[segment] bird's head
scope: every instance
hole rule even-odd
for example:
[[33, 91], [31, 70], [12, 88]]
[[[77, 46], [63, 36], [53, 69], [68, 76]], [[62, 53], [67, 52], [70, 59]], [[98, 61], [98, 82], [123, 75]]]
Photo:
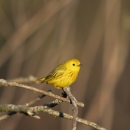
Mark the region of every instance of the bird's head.
[[77, 71], [77, 73], [80, 69], [80, 68], [82, 65], [78, 59], [71, 59], [67, 61], [66, 62], [66, 67], [72, 71]]

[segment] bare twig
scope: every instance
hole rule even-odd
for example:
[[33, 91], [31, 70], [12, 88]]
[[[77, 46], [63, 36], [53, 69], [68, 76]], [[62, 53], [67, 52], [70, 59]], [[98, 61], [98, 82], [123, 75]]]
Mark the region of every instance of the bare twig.
[[[66, 97], [65, 93], [62, 93], [62, 97], [58, 96], [46, 91], [45, 92], [41, 90], [33, 88], [32, 86], [22, 85], [24, 84], [19, 84], [15, 82], [8, 82], [2, 79], [0, 79], [0, 86], [14, 86], [24, 88], [29, 90], [32, 91], [44, 94], [44, 96], [46, 95], [50, 96], [50, 94], [54, 95], [50, 97], [58, 98], [53, 101], [47, 104], [45, 104], [42, 106], [28, 107], [28, 106], [33, 104], [37, 101], [41, 99], [38, 99], [42, 97], [40, 97], [28, 103], [26, 103], [26, 107], [24, 104], [23, 106], [21, 105], [16, 106], [11, 104], [5, 105], [0, 105], [0, 112], [10, 112], [13, 114], [11, 115], [18, 113], [22, 113], [26, 115], [28, 115], [32, 117], [35, 117], [36, 119], [40, 119], [40, 117], [36, 115], [37, 113], [42, 112], [47, 112], [49, 114], [60, 117], [68, 119], [73, 120], [74, 117], [70, 115], [65, 113], [52, 110], [50, 107], [53, 107], [59, 104], [64, 101], [64, 99], [66, 98], [63, 98], [63, 101], [62, 98], [63, 97]], [[76, 115], [76, 121], [80, 122], [81, 123], [85, 124], [94, 128], [98, 130], [105, 130], [107, 129], [103, 128], [92, 122], [79, 118]], [[76, 99], [74, 98], [73, 100], [69, 101], [65, 101], [70, 103], [74, 100], [76, 103]], [[72, 98], [70, 94], [68, 93], [67, 95]], [[80, 103], [82, 104], [79, 103], [81, 106], [85, 104]], [[68, 90], [63, 90], [66, 91], [70, 91]]]
[[[14, 82], [7, 82], [6, 80], [2, 79], [0, 79], [0, 87], [3, 86], [7, 87], [5, 86], [11, 87], [15, 87], [13, 86], [17, 87], [22, 88], [35, 92], [43, 94], [47, 96], [49, 96], [56, 99], [62, 100], [62, 101], [70, 103], [70, 100], [67, 99], [54, 94], [49, 92], [43, 91], [45, 90], [40, 90], [36, 88], [35, 88], [32, 86], [25, 85]], [[77, 105], [83, 107], [84, 107], [84, 104], [80, 102], [77, 102]]]
[[77, 100], [75, 98], [72, 94], [70, 90], [70, 87], [64, 87], [63, 89], [70, 99], [72, 103], [73, 108], [72, 106], [73, 114], [73, 126], [72, 130], [76, 130], [77, 121], [78, 109], [76, 102], [77, 104]]
[[30, 83], [34, 82], [37, 78], [31, 75], [27, 77], [26, 78], [22, 77], [14, 79], [8, 80], [10, 82], [25, 83]]
[[[35, 99], [25, 104], [27, 106], [31, 106], [32, 105], [46, 96], [46, 95], [43, 94], [39, 96]], [[49, 89], [49, 91], [50, 91], [50, 90]]]
[[[56, 106], [57, 105], [58, 105], [63, 102], [63, 101], [56, 99], [55, 100], [49, 103], [42, 105], [45, 106], [46, 106], [51, 108]], [[25, 106], [31, 106], [32, 105], [43, 98], [43, 97], [47, 96], [43, 94], [44, 95], [37, 96], [39, 97], [25, 104]], [[0, 117], [0, 121], [6, 119], [11, 116], [17, 114], [16, 112], [9, 112], [8, 114], [1, 116]], [[66, 95], [63, 93], [62, 92], [62, 97], [66, 98], [67, 95]], [[35, 115], [35, 118], [39, 119], [41, 118]], [[48, 92], [50, 91], [49, 89]]]
[[[62, 112], [60, 112], [53, 110], [50, 108], [46, 106], [40, 106], [30, 107], [19, 105], [18, 106], [11, 104], [6, 104], [4, 105], [0, 105], [0, 112], [9, 112], [9, 111], [11, 112], [15, 112], [26, 113], [31, 116], [33, 116], [34, 113], [45, 112], [47, 113], [55, 116], [64, 118], [72, 120], [73, 118], [74, 117], [70, 115]], [[101, 127], [94, 123], [83, 119], [77, 117], [76, 120], [81, 123], [85, 124], [94, 128], [98, 130], [106, 130], [105, 128]]]
[[[47, 95], [42, 94], [44, 95], [41, 95], [37, 98], [25, 104], [25, 106], [30, 106], [40, 100]], [[17, 114], [16, 112], [9, 112], [8, 114], [1, 116], [0, 117], [0, 121], [6, 119], [11, 116]], [[40, 117], [35, 115], [34, 117], [38, 119], [40, 119]]]
[[[56, 106], [57, 105], [58, 105], [64, 101], [58, 100], [60, 99], [55, 99], [55, 100], [49, 103], [42, 105], [45, 106], [50, 107], [51, 108]], [[63, 91], [62, 93], [62, 97], [66, 98], [67, 96]]]

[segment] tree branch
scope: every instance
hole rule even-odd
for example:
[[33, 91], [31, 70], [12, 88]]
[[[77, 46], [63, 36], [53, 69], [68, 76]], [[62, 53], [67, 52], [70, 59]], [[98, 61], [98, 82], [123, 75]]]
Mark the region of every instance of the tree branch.
[[[14, 82], [7, 82], [6, 80], [2, 79], [0, 79], [0, 87], [4, 86], [7, 87], [7, 86], [10, 87], [15, 87], [13, 86], [17, 87], [22, 88], [35, 92], [43, 94], [47, 96], [49, 96], [53, 98], [58, 99], [65, 102], [71, 103], [70, 100], [67, 99], [54, 94], [49, 92], [43, 91], [45, 90], [40, 90], [36, 88], [35, 88], [32, 86], [25, 85]], [[84, 107], [84, 104], [80, 102], [77, 102], [77, 105], [83, 107]]]
[[[55, 116], [64, 118], [72, 120], [73, 118], [74, 117], [70, 115], [62, 112], [60, 112], [53, 110], [50, 108], [46, 106], [40, 106], [30, 107], [19, 105], [18, 106], [11, 104], [7, 104], [3, 105], [0, 105], [0, 112], [13, 112], [26, 113], [31, 116], [33, 117], [34, 113], [45, 112], [47, 113]], [[94, 128], [98, 130], [106, 130], [105, 128], [101, 127], [94, 123], [83, 119], [77, 117], [76, 120], [81, 123], [85, 124]]]
[[[63, 101], [56, 99], [55, 100], [49, 103], [44, 104], [43, 106], [46, 106], [51, 108], [56, 106], [57, 105], [58, 105], [63, 102]], [[23, 105], [27, 106], [31, 106], [32, 105], [46, 96], [46, 95], [43, 94], [43, 95], [38, 96], [37, 98]], [[8, 114], [1, 116], [0, 117], [0, 121], [6, 119], [11, 116], [17, 114], [16, 112], [9, 112]], [[63, 92], [62, 95], [62, 97], [66, 98], [67, 96], [67, 94], [66, 96]], [[34, 117], [38, 119], [40, 119], [40, 117], [35, 115]], [[50, 92], [50, 90], [47, 91]], [[26, 115], [27, 115], [27, 114], [26, 113]]]
[[[31, 106], [32, 105], [46, 96], [47, 95], [42, 94], [44, 95], [41, 95], [35, 99], [23, 105], [27, 106]], [[17, 114], [16, 112], [9, 112], [8, 114], [1, 116], [0, 117], [0, 121], [6, 119], [11, 116]], [[39, 116], [35, 116], [35, 118], [40, 119], [40, 117]]]
[[9, 80], [7, 81], [11, 82], [24, 83], [30, 83], [34, 82], [37, 78], [31, 75], [25, 78], [26, 77], [23, 77], [17, 78]]
[[70, 87], [64, 87], [63, 89], [70, 99], [70, 100], [72, 103], [73, 117], [73, 125], [72, 130], [76, 130], [77, 122], [78, 108], [76, 102], [77, 104], [77, 100], [76, 99], [72, 94], [70, 90]]
[[[44, 94], [41, 96], [43, 96], [47, 95], [51, 97], [56, 98], [55, 100], [47, 104], [42, 105], [44, 106], [27, 107], [33, 104], [37, 101], [40, 100], [40, 97], [28, 103], [27, 102], [25, 107], [25, 105], [18, 105], [18, 106], [11, 104], [0, 105], [0, 112], [11, 112], [8, 115], [12, 113], [12, 115], [18, 113], [19, 113], [31, 116], [31, 117], [35, 117], [36, 119], [40, 119], [40, 117], [36, 115], [37, 113], [41, 112], [45, 112], [52, 115], [68, 119], [73, 120], [75, 120], [81, 123], [85, 124], [94, 128], [98, 130], [106, 130], [105, 128], [101, 127], [94, 123], [77, 117], [77, 114], [76, 117], [70, 115], [65, 113], [56, 111], [51, 109], [50, 107], [53, 107], [59, 104], [64, 101], [70, 103], [71, 103], [76, 106], [75, 104], [76, 104], [83, 107], [84, 105], [83, 103], [79, 102], [77, 102], [75, 98], [74, 98], [72, 94], [70, 95], [71, 92], [67, 93], [68, 90], [63, 90], [68, 94], [62, 93], [62, 97], [61, 97], [57, 95], [55, 95], [50, 92], [45, 92], [47, 91], [37, 89], [31, 86], [23, 85], [24, 84], [19, 84], [15, 82], [8, 82], [2, 79], [0, 79], [0, 87], [3, 86], [7, 86], [12, 87], [14, 86], [26, 89], [35, 92]], [[33, 81], [26, 79], [27, 80], [23, 80], [22, 78], [17, 82], [23, 82], [23, 81], [27, 83], [27, 82], [31, 82]], [[66, 97], [68, 95], [71, 100], [71, 101], [63, 97]]]

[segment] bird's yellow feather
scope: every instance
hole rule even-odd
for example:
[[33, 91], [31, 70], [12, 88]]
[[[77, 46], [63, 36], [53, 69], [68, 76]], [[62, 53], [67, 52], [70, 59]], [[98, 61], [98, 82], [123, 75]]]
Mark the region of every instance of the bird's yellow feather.
[[45, 77], [40, 78], [35, 81], [38, 81], [42, 83], [45, 82], [48, 84], [50, 84], [54, 85], [54, 87], [58, 88], [62, 88], [68, 86], [70, 86], [77, 78], [78, 74], [80, 70], [80, 65], [81, 67], [80, 61], [76, 59], [73, 59], [69, 60], [63, 63], [58, 66], [51, 72]]

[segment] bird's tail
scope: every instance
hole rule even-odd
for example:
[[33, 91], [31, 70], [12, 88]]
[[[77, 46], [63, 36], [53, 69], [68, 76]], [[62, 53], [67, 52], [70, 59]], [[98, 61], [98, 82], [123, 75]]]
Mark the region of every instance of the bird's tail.
[[46, 80], [45, 79], [43, 76], [42, 78], [36, 79], [35, 82], [38, 83], [42, 83]]

